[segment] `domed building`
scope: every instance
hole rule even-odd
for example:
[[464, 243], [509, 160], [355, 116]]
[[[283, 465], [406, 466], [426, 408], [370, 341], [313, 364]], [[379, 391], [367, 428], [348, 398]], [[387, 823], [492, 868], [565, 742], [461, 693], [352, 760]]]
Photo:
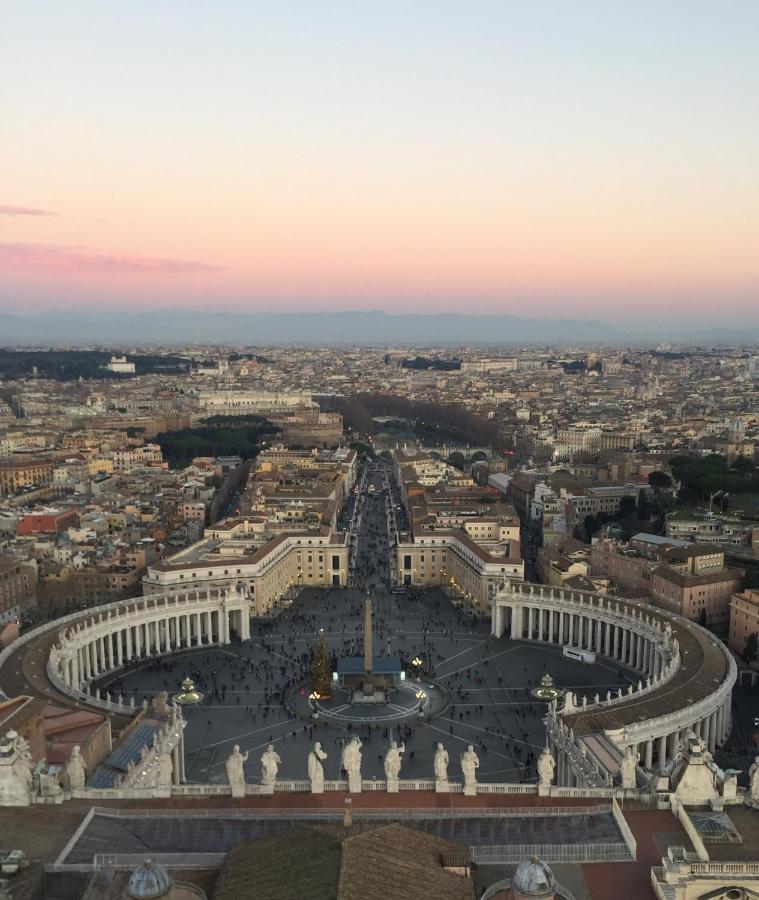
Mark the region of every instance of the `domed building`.
[[481, 900], [558, 900], [572, 896], [557, 882], [549, 865], [535, 856], [528, 860], [522, 861], [517, 867], [512, 878], [497, 882], [489, 887], [482, 895]]
[[165, 868], [147, 858], [143, 864], [137, 867], [131, 874], [122, 895], [123, 900], [156, 900], [161, 897], [167, 900], [197, 900], [201, 898], [205, 899], [205, 895], [197, 886], [174, 881]]

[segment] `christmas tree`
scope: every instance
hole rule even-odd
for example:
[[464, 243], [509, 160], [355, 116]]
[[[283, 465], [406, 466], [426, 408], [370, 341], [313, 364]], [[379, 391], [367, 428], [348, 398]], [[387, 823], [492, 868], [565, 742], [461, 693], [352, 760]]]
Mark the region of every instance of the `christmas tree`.
[[319, 643], [317, 647], [312, 671], [311, 682], [312, 691], [319, 694], [323, 698], [329, 696], [331, 689], [331, 680], [332, 674], [329, 656], [327, 650], [323, 631], [321, 629]]

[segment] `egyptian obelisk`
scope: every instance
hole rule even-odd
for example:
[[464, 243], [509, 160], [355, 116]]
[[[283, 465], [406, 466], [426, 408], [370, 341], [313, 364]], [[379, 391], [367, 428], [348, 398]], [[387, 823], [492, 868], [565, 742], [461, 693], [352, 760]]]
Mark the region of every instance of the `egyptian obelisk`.
[[373, 673], [373, 642], [372, 619], [371, 598], [368, 594], [365, 599], [364, 638], [364, 667], [366, 675]]

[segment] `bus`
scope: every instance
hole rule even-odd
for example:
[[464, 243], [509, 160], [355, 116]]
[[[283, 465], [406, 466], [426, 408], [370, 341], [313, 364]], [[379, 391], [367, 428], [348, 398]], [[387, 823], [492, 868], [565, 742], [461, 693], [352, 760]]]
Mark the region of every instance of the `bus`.
[[563, 651], [563, 656], [585, 664], [594, 664], [596, 661], [596, 655], [593, 651], [584, 650], [567, 646], [564, 646]]

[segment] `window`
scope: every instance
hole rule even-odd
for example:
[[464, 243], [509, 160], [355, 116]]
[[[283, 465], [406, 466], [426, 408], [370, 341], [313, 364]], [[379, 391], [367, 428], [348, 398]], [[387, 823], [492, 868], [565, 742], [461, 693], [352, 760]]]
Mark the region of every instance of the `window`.
[[410, 554], [406, 554], [404, 557], [404, 563], [403, 568], [406, 570], [411, 570], [412, 566], [412, 558]]
[[339, 569], [340, 567], [340, 556], [336, 554], [332, 554], [332, 569]]

